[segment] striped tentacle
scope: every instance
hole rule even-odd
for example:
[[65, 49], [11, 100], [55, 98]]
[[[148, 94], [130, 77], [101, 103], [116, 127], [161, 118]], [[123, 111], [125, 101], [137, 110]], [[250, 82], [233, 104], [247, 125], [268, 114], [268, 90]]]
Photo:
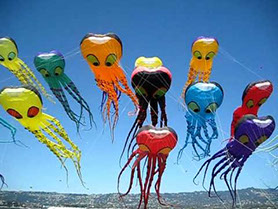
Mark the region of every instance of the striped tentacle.
[[188, 78], [186, 84], [184, 85], [181, 97], [184, 99], [185, 98], [184, 96], [186, 95], [184, 95], [188, 86], [195, 81], [196, 77], [198, 73], [198, 71], [192, 67], [190, 67], [188, 74]]
[[72, 97], [73, 98], [79, 103], [81, 108], [81, 113], [83, 108], [88, 112], [89, 116], [90, 125], [92, 126], [92, 123], [96, 124], [95, 123], [93, 117], [93, 115], [91, 111], [89, 106], [85, 100], [81, 95], [79, 91], [73, 82], [65, 75], [64, 76], [61, 81], [63, 86], [66, 90]]
[[[45, 97], [52, 102], [54, 102], [51, 97], [47, 92], [43, 86], [38, 80], [32, 71], [23, 61], [19, 59], [19, 63], [21, 66], [22, 71], [26, 76], [28, 80], [28, 83], [32, 84], [35, 87], [40, 90]], [[32, 81], [34, 80], [35, 82]]]

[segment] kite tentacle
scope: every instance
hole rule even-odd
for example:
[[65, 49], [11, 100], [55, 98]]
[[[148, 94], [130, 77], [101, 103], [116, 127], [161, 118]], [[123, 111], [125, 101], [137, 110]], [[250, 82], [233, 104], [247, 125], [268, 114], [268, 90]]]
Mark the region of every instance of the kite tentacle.
[[125, 170], [129, 165], [133, 159], [137, 154], [140, 154], [140, 150], [138, 150], [133, 153], [132, 154], [129, 158], [125, 165], [123, 167], [118, 176], [118, 181], [117, 186], [118, 194], [119, 192], [120, 196], [125, 196], [120, 193], [120, 187], [119, 189], [120, 183], [120, 179], [122, 175]]
[[167, 156], [162, 154], [159, 154], [158, 159], [161, 161], [158, 161], [158, 176], [155, 186], [155, 190], [157, 195], [157, 199], [160, 204], [166, 206], [168, 205], [166, 204], [161, 201], [160, 188], [162, 177], [163, 174], [166, 167], [166, 162]]
[[[44, 96], [48, 99], [53, 102], [53, 101], [50, 96], [47, 92], [43, 86], [38, 80], [34, 74], [28, 66], [21, 60], [20, 59], [19, 64], [24, 68], [21, 68], [22, 70], [25, 69], [27, 76], [27, 77], [33, 85], [37, 86], [41, 91]], [[33, 78], [34, 82], [30, 79]]]
[[[46, 121], [44, 125], [45, 126], [44, 131], [49, 134], [52, 138], [56, 140], [61, 147], [60, 146], [60, 151], [63, 152], [66, 157], [66, 158], [70, 158], [73, 162], [80, 180], [83, 186], [84, 186], [84, 183], [82, 178], [80, 162], [81, 160], [81, 152], [77, 146], [73, 143], [57, 119], [54, 118], [47, 115], [47, 118], [50, 122], [54, 123], [53, 124], [50, 123]], [[70, 145], [71, 149], [72, 150], [67, 149], [67, 148], [63, 143], [60, 138], [55, 135], [52, 131], [53, 131], [59, 135], [61, 137]], [[54, 124], [55, 124], [55, 126], [53, 125]]]
[[195, 128], [196, 120], [189, 116], [191, 115], [187, 114], [185, 116], [187, 123], [187, 132], [185, 142], [183, 147], [179, 150], [177, 158], [177, 163], [181, 158], [184, 150], [187, 146], [188, 145], [190, 136], [192, 136], [194, 134]]
[[[226, 157], [222, 158], [213, 168], [212, 173], [212, 177], [210, 183], [209, 189], [208, 192], [208, 196], [211, 197], [211, 190], [213, 186], [213, 189], [218, 198], [222, 201], [223, 201], [218, 194], [216, 190], [214, 180], [217, 175], [230, 164], [230, 163], [229, 159], [228, 162]], [[216, 169], [222, 164], [222, 165], [217, 171]]]
[[16, 128], [14, 127], [3, 119], [1, 117], [0, 120], [0, 124], [4, 126], [5, 127], [10, 130], [12, 137], [13, 142], [15, 142], [15, 140]]
[[184, 99], [185, 97], [185, 93], [188, 86], [192, 83], [193, 83], [196, 78], [196, 77], [198, 73], [198, 71], [192, 67], [190, 67], [188, 74], [188, 79], [185, 85], [184, 85], [181, 97]]
[[198, 171], [196, 175], [195, 175], [193, 179], [193, 183], [196, 184], [196, 182], [195, 181], [198, 176], [204, 167], [206, 166], [204, 174], [203, 182], [203, 186], [204, 185], [206, 173], [210, 163], [215, 159], [223, 156], [226, 155], [225, 150], [226, 149], [223, 149], [219, 151], [215, 154], [209, 159], [205, 161], [205, 162]]
[[[167, 121], [166, 107], [165, 96], [166, 95], [162, 96], [163, 97], [158, 100], [158, 101], [161, 111], [161, 118], [160, 127], [167, 126], [168, 119]], [[163, 123], [164, 121], [164, 125]]]
[[122, 83], [123, 87], [124, 85], [124, 89], [122, 88], [118, 82], [115, 82], [116, 87], [122, 92], [129, 96], [136, 108], [137, 111], [138, 104], [139, 104], [137, 99], [135, 95], [129, 87], [127, 81], [126, 77], [125, 76], [121, 76], [123, 77], [120, 77], [119, 82]]
[[93, 122], [94, 123], [93, 115], [88, 104], [85, 100], [81, 95], [79, 91], [73, 82], [72, 82], [65, 74], [61, 80], [63, 86], [68, 93], [81, 105], [81, 109], [83, 108], [88, 112], [90, 124], [91, 126]]
[[145, 196], [145, 203], [146, 201], [145, 207], [147, 208], [148, 201], [150, 193], [151, 186], [154, 178], [156, 165], [157, 159], [157, 157], [155, 156], [150, 157], [152, 158], [152, 166], [151, 168], [149, 181], [148, 186], [148, 187], [144, 189], [146, 189]]
[[147, 171], [144, 184], [143, 189], [144, 204], [146, 207], [147, 202], [146, 201], [146, 192], [147, 186], [149, 183], [150, 175], [151, 171], [152, 161], [153, 160], [151, 156], [148, 156]]
[[211, 74], [212, 68], [209, 69], [205, 70], [204, 70], [202, 74], [203, 78], [203, 80], [204, 82], [208, 82]]
[[151, 117], [152, 125], [155, 126], [157, 125], [158, 119], [158, 105], [157, 100], [153, 99], [150, 100], [151, 113]]
[[133, 164], [132, 168], [131, 169], [130, 183], [128, 188], [126, 192], [123, 194], [120, 195], [122, 196], [126, 196], [131, 190], [133, 183], [134, 175], [136, 167], [140, 166], [139, 165], [139, 163], [147, 154], [145, 153], [139, 153], [139, 155]]

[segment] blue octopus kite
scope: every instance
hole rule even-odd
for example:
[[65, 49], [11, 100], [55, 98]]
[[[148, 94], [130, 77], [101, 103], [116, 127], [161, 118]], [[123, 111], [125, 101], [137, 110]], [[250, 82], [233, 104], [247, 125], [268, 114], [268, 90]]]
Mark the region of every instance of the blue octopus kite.
[[[206, 157], [210, 155], [210, 147], [212, 140], [218, 138], [218, 132], [215, 120], [216, 111], [222, 103], [224, 94], [222, 87], [218, 83], [212, 82], [211, 83], [197, 82], [187, 87], [185, 94], [185, 102], [188, 109], [185, 116], [187, 123], [187, 133], [185, 143], [183, 147], [179, 152], [178, 156], [178, 160], [181, 158], [183, 150], [187, 147], [188, 143], [191, 143], [194, 151], [196, 155], [195, 159], [199, 160]], [[209, 133], [208, 126], [211, 127], [211, 136]], [[202, 153], [198, 153], [198, 149], [202, 151]]]

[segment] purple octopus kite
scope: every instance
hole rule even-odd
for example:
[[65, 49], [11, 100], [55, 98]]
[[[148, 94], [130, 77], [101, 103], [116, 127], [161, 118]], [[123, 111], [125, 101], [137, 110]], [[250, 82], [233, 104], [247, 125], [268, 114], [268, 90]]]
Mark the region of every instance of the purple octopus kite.
[[[221, 174], [219, 179], [224, 180], [230, 193], [232, 197], [234, 208], [236, 201], [236, 186], [239, 175], [242, 169], [244, 164], [258, 146], [270, 137], [275, 128], [275, 122], [272, 116], [261, 117], [257, 117], [253, 115], [245, 115], [238, 123], [235, 129], [235, 137], [230, 141], [228, 143], [225, 148], [222, 149], [215, 154], [203, 164], [196, 175], [193, 180], [194, 182], [197, 177], [203, 169], [205, 167], [204, 175], [202, 184], [204, 185], [207, 172], [209, 166], [212, 161], [218, 158], [221, 158], [215, 165], [212, 170], [210, 183], [208, 192], [209, 198], [211, 196], [212, 187], [217, 197], [221, 199], [217, 193], [214, 181], [218, 174]], [[235, 178], [234, 175], [233, 175], [236, 170]], [[234, 181], [232, 184], [233, 178], [234, 177]]]

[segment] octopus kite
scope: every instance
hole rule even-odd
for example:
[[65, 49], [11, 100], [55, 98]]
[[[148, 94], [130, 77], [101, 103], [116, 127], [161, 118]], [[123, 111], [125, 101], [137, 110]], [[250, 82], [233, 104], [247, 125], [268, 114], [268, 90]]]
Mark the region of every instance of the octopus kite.
[[256, 116], [257, 116], [260, 106], [266, 102], [266, 101], [272, 93], [273, 89], [273, 87], [272, 83], [268, 80], [264, 80], [264, 81], [253, 82], [253, 83], [248, 84], [243, 93], [242, 98], [242, 105], [235, 110], [233, 114], [233, 120], [231, 126], [231, 139], [233, 138], [234, 134], [235, 127], [237, 123], [244, 115], [248, 114], [252, 114]]
[[[42, 143], [46, 145], [49, 149], [59, 160], [67, 173], [67, 169], [65, 163], [66, 158], [72, 160], [77, 171], [79, 177], [83, 185], [83, 183], [80, 168], [81, 151], [79, 149], [71, 140], [62, 126], [59, 121], [55, 118], [42, 112], [42, 100], [38, 90], [31, 86], [27, 86], [25, 87], [12, 87], [4, 88], [0, 93], [0, 103], [3, 107], [5, 111], [13, 117], [23, 126], [30, 132]], [[62, 140], [64, 140], [68, 143], [70, 148], [66, 147]], [[54, 140], [52, 142], [51, 138]]]
[[[64, 72], [65, 65], [65, 61], [63, 56], [60, 52], [56, 51], [52, 51], [49, 53], [41, 53], [36, 56], [34, 60], [34, 63], [38, 71], [41, 73], [45, 80], [49, 85], [51, 90], [56, 97], [62, 105], [68, 116], [71, 120], [75, 122], [78, 131], [81, 123], [83, 125], [81, 121], [83, 114], [83, 110], [87, 111], [88, 115], [89, 115], [90, 125], [92, 125], [93, 119], [93, 114], [92, 114], [89, 106], [85, 100], [84, 100], [79, 91], [75, 85], [72, 81]], [[80, 113], [78, 114], [74, 112], [70, 106], [66, 96], [63, 90], [63, 87], [67, 91], [72, 98], [80, 105]]]
[[217, 54], [219, 46], [218, 41], [214, 38], [210, 38], [201, 36], [196, 39], [192, 44], [191, 50], [192, 54], [192, 58], [190, 64], [189, 72], [188, 75], [188, 79], [183, 89], [182, 98], [183, 98], [185, 92], [187, 87], [194, 82], [198, 74], [199, 80], [200, 81], [208, 82], [209, 80], [212, 68], [213, 60], [214, 56]]
[[[132, 187], [135, 170], [137, 171], [137, 177], [139, 182], [141, 193], [138, 208], [139, 209], [143, 200], [144, 204], [144, 208], [146, 209], [148, 202], [151, 188], [154, 177], [157, 175], [157, 180], [155, 184], [155, 189], [157, 196], [158, 202], [163, 205], [167, 205], [166, 203], [162, 202], [160, 194], [160, 187], [163, 173], [166, 167], [166, 161], [168, 156], [170, 152], [176, 145], [178, 138], [176, 132], [172, 128], [166, 127], [160, 128], [156, 128], [151, 125], [147, 125], [140, 128], [136, 136], [137, 146], [138, 144], [138, 150], [134, 151], [121, 171], [118, 177], [118, 192], [119, 188], [120, 180], [121, 176], [125, 170], [130, 164], [135, 157], [134, 163], [131, 168], [131, 174], [130, 183], [127, 192], [121, 195], [121, 197], [125, 196], [131, 191]], [[147, 158], [147, 168], [145, 180], [143, 185], [141, 170], [141, 161]]]
[[[82, 54], [84, 58], [88, 63], [91, 69], [94, 74], [97, 85], [103, 92], [103, 97], [101, 105], [104, 121], [108, 119], [111, 132], [113, 132], [119, 116], [119, 102], [118, 102], [121, 92], [129, 96], [132, 101], [137, 108], [138, 103], [136, 98], [134, 94], [129, 87], [127, 81], [125, 74], [119, 63], [122, 56], [122, 43], [120, 39], [117, 35], [113, 34], [106, 34], [102, 35], [98, 34], [94, 34], [88, 33], [82, 40], [80, 44]], [[111, 105], [112, 103], [115, 110], [113, 123], [111, 126], [111, 122], [110, 113]]]
[[[185, 94], [185, 103], [188, 109], [185, 116], [187, 123], [187, 133], [184, 147], [179, 151], [178, 157], [178, 161], [181, 157], [184, 149], [187, 147], [188, 143], [191, 143], [194, 151], [196, 155], [195, 159], [199, 160], [206, 157], [210, 155], [210, 147], [212, 140], [218, 138], [218, 132], [215, 120], [216, 111], [222, 103], [224, 95], [223, 89], [218, 83], [214, 82], [209, 83], [197, 82], [187, 87]], [[212, 131], [211, 135], [209, 134], [208, 125]], [[197, 149], [200, 149], [202, 153], [200, 155]]]
[[[165, 94], [169, 89], [171, 84], [172, 76], [170, 70], [163, 66], [162, 61], [157, 57], [148, 58], [144, 57], [139, 57], [135, 63], [135, 68], [132, 74], [131, 78], [132, 86], [134, 89], [139, 102], [139, 112], [137, 117], [130, 131], [126, 140], [122, 154], [123, 154], [128, 143], [129, 143], [128, 148], [127, 154], [129, 155], [129, 152], [135, 138], [135, 135], [139, 128], [141, 128], [147, 116], [147, 111], [149, 105], [152, 124], [154, 126], [156, 126], [158, 122], [158, 106], [160, 107], [161, 113], [160, 123], [160, 127], [167, 126], [166, 103]], [[129, 139], [132, 134], [132, 136], [130, 143]], [[137, 145], [134, 143], [133, 147]]]
[[13, 142], [15, 142], [15, 140], [16, 128], [14, 127], [6, 121], [4, 119], [0, 118], [0, 124], [4, 127], [10, 130]]
[[23, 85], [30, 85], [41, 91], [45, 97], [46, 96], [50, 101], [51, 99], [42, 85], [37, 79], [32, 71], [18, 56], [18, 49], [15, 41], [12, 39], [8, 37], [2, 37], [4, 38], [0, 38], [0, 64], [2, 65], [11, 71], [18, 79]]
[[[203, 187], [205, 182], [205, 178], [210, 164], [213, 160], [219, 159], [213, 168], [211, 174], [211, 178], [209, 186], [208, 195], [211, 196], [212, 188], [217, 196], [221, 199], [217, 193], [214, 181], [216, 177], [220, 174], [220, 179], [224, 180], [232, 198], [234, 208], [236, 201], [236, 187], [238, 178], [246, 161], [252, 154], [256, 149], [256, 148], [270, 137], [275, 128], [275, 123], [274, 119], [270, 116], [264, 117], [257, 117], [253, 115], [245, 115], [237, 124], [235, 128], [235, 135], [234, 139], [228, 142], [225, 148], [222, 149], [215, 154], [203, 164], [194, 178], [194, 182], [197, 177], [204, 168], [205, 168], [203, 180]], [[234, 172], [236, 173], [234, 177]]]

